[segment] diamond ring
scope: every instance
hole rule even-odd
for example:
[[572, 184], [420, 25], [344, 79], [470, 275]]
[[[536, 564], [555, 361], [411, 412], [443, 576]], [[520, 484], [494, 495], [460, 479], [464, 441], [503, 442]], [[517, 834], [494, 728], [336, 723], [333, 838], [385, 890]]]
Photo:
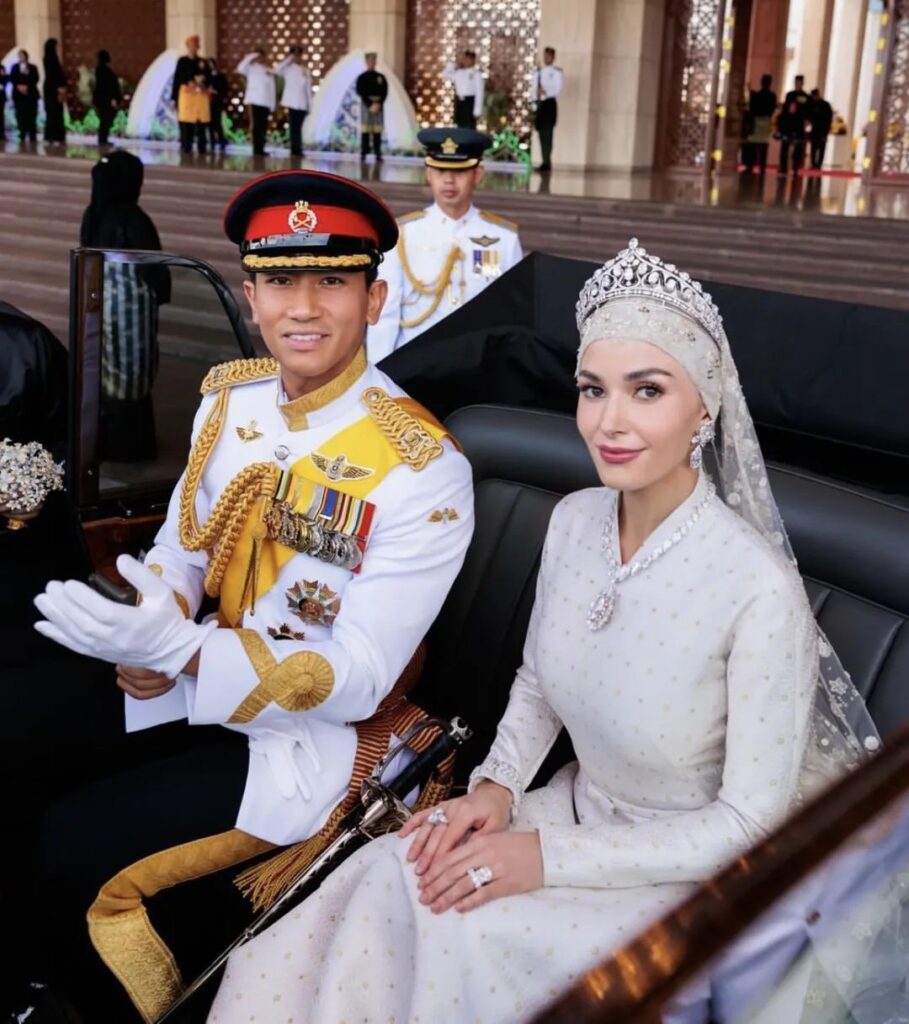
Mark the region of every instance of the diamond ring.
[[466, 873], [476, 890], [478, 890], [493, 880], [493, 871], [487, 866], [472, 868], [467, 869]]
[[434, 825], [445, 825], [449, 824], [449, 820], [442, 806], [436, 806], [431, 812], [427, 818], [427, 823]]

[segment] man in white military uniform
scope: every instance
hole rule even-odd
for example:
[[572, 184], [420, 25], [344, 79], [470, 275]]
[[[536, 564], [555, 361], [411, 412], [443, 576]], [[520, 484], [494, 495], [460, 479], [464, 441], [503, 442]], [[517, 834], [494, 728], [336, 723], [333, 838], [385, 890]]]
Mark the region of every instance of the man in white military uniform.
[[260, 48], [244, 56], [236, 68], [236, 73], [246, 77], [246, 87], [244, 95], [244, 103], [250, 111], [253, 155], [265, 155], [268, 119], [275, 106], [276, 92], [273, 69], [268, 65], [265, 50]]
[[[365, 745], [382, 753], [411, 717], [402, 675], [438, 612], [460, 568], [473, 528], [471, 469], [438, 422], [366, 360], [363, 343], [366, 324], [377, 321], [388, 285], [374, 277], [381, 255], [395, 245], [398, 230], [389, 209], [367, 189], [344, 178], [316, 172], [284, 171], [258, 178], [234, 197], [225, 215], [225, 233], [240, 246], [247, 299], [272, 357], [217, 365], [205, 378], [186, 471], [172, 496], [167, 518], [144, 564], [121, 555], [118, 570], [140, 592], [139, 606], [116, 605], [76, 581], [51, 583], [35, 601], [45, 618], [36, 629], [73, 650], [115, 663], [127, 698], [127, 728], [140, 729], [184, 717], [192, 725], [225, 726], [244, 740], [229, 747], [220, 764], [187, 777], [177, 763], [159, 762], [143, 776], [112, 780], [69, 799], [54, 821], [82, 822], [90, 845], [79, 873], [50, 867], [61, 917], [87, 911], [95, 950], [126, 988], [145, 1020], [155, 1020], [182, 988], [175, 961], [151, 924], [141, 898], [325, 831], [349, 798]], [[136, 1020], [117, 1003], [98, 961], [67, 950], [86, 1020]], [[45, 840], [65, 865], [69, 852], [66, 833]], [[204, 595], [218, 600], [217, 615], [195, 622]], [[112, 808], [119, 810], [91, 840], [92, 824]], [[144, 805], [148, 791], [156, 793], [154, 809]]]
[[547, 172], [551, 170], [551, 156], [553, 143], [554, 129], [557, 122], [557, 101], [563, 86], [563, 70], [554, 64], [556, 54], [554, 47], [545, 47], [543, 66], [535, 70], [532, 80], [532, 99], [536, 106], [534, 125], [539, 135], [542, 160], [537, 170]]
[[303, 157], [302, 138], [303, 123], [312, 106], [312, 77], [310, 71], [303, 61], [301, 45], [293, 45], [288, 54], [274, 69], [275, 74], [283, 77], [284, 83], [281, 99], [282, 105], [288, 110], [289, 135], [291, 155]]
[[483, 177], [482, 154], [491, 143], [489, 136], [470, 129], [425, 129], [417, 135], [426, 150], [426, 175], [435, 202], [429, 207], [399, 218], [400, 235], [396, 249], [386, 255], [379, 274], [388, 284], [388, 296], [378, 324], [369, 328], [367, 342], [370, 359], [375, 363], [413, 339], [478, 294], [523, 257], [517, 225], [473, 206], [473, 193]]
[[454, 118], [456, 127], [475, 130], [478, 118], [482, 117], [485, 91], [484, 79], [477, 65], [476, 53], [472, 50], [465, 50], [457, 65], [448, 64], [442, 73], [444, 79], [453, 83], [455, 90], [455, 105]]

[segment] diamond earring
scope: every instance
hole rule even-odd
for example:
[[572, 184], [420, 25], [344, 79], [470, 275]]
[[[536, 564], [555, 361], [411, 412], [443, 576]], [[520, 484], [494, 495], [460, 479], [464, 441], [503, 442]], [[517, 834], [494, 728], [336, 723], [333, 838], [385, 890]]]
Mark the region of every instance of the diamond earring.
[[703, 462], [703, 448], [714, 440], [715, 434], [714, 426], [712, 421], [708, 421], [700, 427], [690, 440], [693, 447], [689, 460], [690, 467], [698, 471], [702, 466]]

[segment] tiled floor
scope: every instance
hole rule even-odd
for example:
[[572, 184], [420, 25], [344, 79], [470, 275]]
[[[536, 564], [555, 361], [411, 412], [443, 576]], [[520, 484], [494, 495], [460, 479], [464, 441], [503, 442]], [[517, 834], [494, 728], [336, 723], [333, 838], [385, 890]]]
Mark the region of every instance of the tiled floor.
[[[785, 208], [831, 215], [862, 216], [909, 220], [909, 182], [873, 187], [863, 184], [859, 177], [840, 173], [779, 178], [772, 167], [763, 181], [756, 176], [728, 174], [711, 181], [698, 174], [555, 171], [547, 175], [527, 171], [517, 165], [488, 164], [483, 190], [615, 199], [652, 200], [677, 204], [746, 209]], [[173, 143], [116, 140], [135, 153], [146, 163], [177, 166], [182, 163], [252, 173], [300, 166], [340, 173], [357, 180], [410, 184], [423, 184], [423, 166], [418, 158], [388, 156], [381, 165], [362, 163], [356, 156], [336, 153], [314, 153], [293, 163], [286, 151], [264, 158], [250, 156], [247, 147], [230, 147], [226, 153], [184, 156]], [[89, 140], [72, 141], [65, 146], [49, 146], [46, 152], [94, 161], [100, 152]], [[20, 151], [18, 142], [0, 142], [0, 152], [13, 153]], [[40, 141], [30, 152], [45, 152], [45, 144]]]

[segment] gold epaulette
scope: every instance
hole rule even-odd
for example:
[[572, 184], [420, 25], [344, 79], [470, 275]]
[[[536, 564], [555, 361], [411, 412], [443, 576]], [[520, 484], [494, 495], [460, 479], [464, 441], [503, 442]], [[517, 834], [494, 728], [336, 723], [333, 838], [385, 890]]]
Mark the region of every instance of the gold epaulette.
[[517, 233], [519, 229], [516, 223], [500, 216], [486, 211], [480, 211], [481, 217], [487, 221], [507, 228]]
[[419, 419], [404, 408], [381, 388], [372, 387], [364, 391], [361, 397], [370, 414], [401, 460], [416, 471], [422, 471], [431, 460], [443, 455], [444, 449], [442, 445]]
[[419, 209], [421, 210], [416, 210], [403, 215], [397, 218], [397, 221], [399, 225], [407, 223], [424, 217], [426, 213], [426, 209]]
[[201, 393], [205, 395], [233, 385], [243, 384], [262, 379], [277, 376], [279, 372], [279, 366], [276, 360], [270, 357], [260, 357], [234, 360], [219, 364], [211, 368], [204, 379], [200, 388]]

